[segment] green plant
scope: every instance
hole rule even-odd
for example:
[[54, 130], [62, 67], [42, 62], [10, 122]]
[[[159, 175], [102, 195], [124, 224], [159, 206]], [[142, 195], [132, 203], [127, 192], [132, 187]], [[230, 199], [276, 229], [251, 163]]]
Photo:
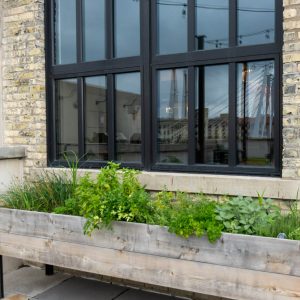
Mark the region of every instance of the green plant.
[[261, 228], [269, 225], [274, 223], [278, 219], [280, 215], [280, 211], [278, 207], [274, 205], [271, 199], [265, 199], [259, 194], [257, 199], [253, 199], [249, 197], [235, 197], [230, 199], [226, 202], [217, 206], [216, 211], [217, 214], [216, 219], [220, 221], [224, 226], [224, 230], [231, 233], [250, 234], [256, 234]]
[[200, 237], [206, 234], [209, 240], [213, 242], [220, 238], [223, 226], [215, 219], [216, 215], [215, 211], [216, 207], [216, 203], [201, 195], [194, 199], [186, 193], [180, 193], [160, 192], [154, 201], [157, 217], [156, 222], [161, 225], [169, 226], [169, 231], [185, 238], [194, 235]]
[[57, 207], [63, 205], [67, 199], [73, 197], [75, 190], [72, 180], [65, 173], [57, 174], [54, 172], [42, 172], [42, 174], [38, 175], [31, 181], [24, 182], [16, 181], [12, 184], [7, 192], [0, 196], [4, 206], [9, 208], [45, 212], [52, 212]]
[[78, 160], [76, 156], [72, 162], [67, 159], [71, 176], [65, 171], [56, 172], [54, 171], [43, 171], [35, 176], [29, 181], [21, 182], [19, 180], [15, 180], [10, 187], [8, 191], [0, 196], [1, 201], [5, 207], [9, 208], [45, 212], [53, 212], [58, 207], [64, 207], [66, 202], [73, 198], [74, 196], [77, 184], [77, 180]]
[[289, 207], [289, 211], [283, 213], [277, 218], [275, 222], [269, 223], [271, 224], [258, 223], [257, 228], [257, 234], [263, 236], [273, 237], [277, 237], [279, 233], [285, 233], [288, 239], [300, 240], [300, 212], [297, 206], [297, 202], [292, 202]]
[[150, 200], [150, 196], [140, 184], [137, 179], [138, 171], [127, 169], [121, 169], [118, 164], [110, 162], [106, 167], [102, 168], [96, 180], [92, 180], [88, 174], [81, 179], [76, 190], [76, 196], [80, 204], [81, 213], [87, 220], [84, 229], [85, 233], [90, 234], [93, 230], [102, 226], [109, 226], [112, 221], [121, 221], [147, 223], [152, 223], [153, 208]]

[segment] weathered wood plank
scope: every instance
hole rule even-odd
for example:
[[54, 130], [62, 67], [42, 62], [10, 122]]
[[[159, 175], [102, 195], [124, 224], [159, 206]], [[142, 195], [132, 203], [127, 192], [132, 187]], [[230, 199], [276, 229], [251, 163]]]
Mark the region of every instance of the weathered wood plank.
[[62, 267], [127, 279], [142, 282], [206, 294], [234, 299], [278, 300], [295, 299], [300, 298], [300, 277], [290, 276], [221, 266], [196, 262], [116, 250], [64, 242], [4, 233], [0, 234], [0, 254], [47, 264], [53, 264]]
[[112, 249], [160, 256], [220, 265], [259, 271], [270, 272], [289, 275], [300, 276], [300, 241], [283, 240], [241, 235], [223, 234], [221, 240], [214, 244], [209, 243], [206, 238], [190, 238], [186, 240], [169, 233], [166, 228], [158, 226], [151, 226], [143, 224], [115, 222], [112, 230], [104, 230], [96, 231], [91, 238], [82, 234], [84, 219], [79, 217], [58, 215], [14, 210], [0, 209], [0, 232], [4, 232], [44, 238], [52, 240], [74, 243]]

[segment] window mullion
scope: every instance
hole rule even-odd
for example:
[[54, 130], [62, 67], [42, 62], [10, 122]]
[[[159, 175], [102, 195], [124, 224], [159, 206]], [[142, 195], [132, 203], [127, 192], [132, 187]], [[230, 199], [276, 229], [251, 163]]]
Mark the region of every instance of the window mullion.
[[[274, 154], [275, 168], [280, 171], [281, 164], [282, 142], [282, 119], [280, 107], [281, 107], [281, 103], [280, 90], [276, 88], [275, 87], [274, 103], [274, 121], [275, 119], [274, 126]], [[279, 55], [274, 60], [275, 64], [275, 68], [274, 87], [282, 86], [282, 84], [280, 76], [280, 66], [281, 60]]]
[[195, 158], [196, 148], [195, 137], [196, 139], [195, 132], [195, 109], [196, 105], [195, 102], [197, 101], [196, 96], [195, 75], [195, 71], [194, 67], [189, 67], [188, 70], [188, 161], [189, 165], [191, 165], [195, 164]]
[[237, 105], [236, 103], [237, 93], [236, 95], [237, 88], [236, 90], [237, 84], [237, 77], [236, 64], [234, 63], [230, 63], [229, 66], [229, 127], [228, 137], [229, 145], [229, 155], [228, 159], [230, 168], [231, 167], [235, 167], [237, 163], [237, 147], [236, 142], [237, 138], [236, 129], [236, 116], [237, 118], [236, 109]]
[[114, 55], [113, 56], [114, 48], [114, 23], [114, 5], [113, 0], [106, 0], [106, 58], [108, 59], [112, 59]]
[[108, 160], [111, 161], [115, 159], [115, 100], [114, 75], [112, 74], [108, 74], [107, 77], [107, 121], [108, 141]]
[[151, 139], [152, 134], [151, 129], [152, 129], [151, 124], [151, 74], [150, 61], [151, 57], [150, 40], [150, 3], [147, 1], [142, 1], [140, 5], [141, 35], [141, 53], [143, 66], [141, 71], [142, 81], [142, 140], [143, 162], [146, 169], [149, 170], [151, 166], [151, 150], [150, 152], [152, 142]]
[[76, 0], [76, 23], [77, 41], [77, 62], [80, 63], [83, 61], [83, 23], [82, 4], [82, 0]]
[[77, 79], [77, 87], [78, 115], [78, 131], [79, 129], [78, 136], [78, 151], [80, 160], [85, 160], [84, 156], [85, 154], [85, 123], [84, 102], [84, 84], [83, 80], [85, 80], [81, 77]]
[[283, 13], [282, 15], [283, 1], [281, 0], [276, 0], [275, 5], [275, 12], [276, 10], [275, 19], [275, 42], [278, 48], [281, 49], [282, 49], [283, 45], [283, 38], [282, 40], [283, 32]]
[[237, 45], [237, 0], [228, 0], [230, 1], [229, 4], [229, 47], [236, 47]]
[[188, 40], [188, 51], [191, 52], [195, 50], [195, 29], [196, 21], [195, 23], [196, 13], [195, 7], [196, 5], [196, 0], [189, 0], [188, 3], [188, 34], [187, 32]]

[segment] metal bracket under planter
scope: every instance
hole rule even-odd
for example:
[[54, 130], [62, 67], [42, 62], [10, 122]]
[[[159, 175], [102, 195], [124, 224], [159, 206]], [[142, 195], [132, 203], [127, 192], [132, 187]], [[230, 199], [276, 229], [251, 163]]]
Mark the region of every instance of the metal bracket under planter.
[[4, 280], [3, 265], [3, 257], [4, 256], [0, 255], [0, 299], [3, 298], [4, 298]]
[[300, 241], [296, 241], [231, 234], [223, 234], [221, 239], [214, 244], [209, 243], [206, 237], [184, 239], [168, 232], [167, 228], [154, 225], [118, 222], [113, 223], [112, 230], [106, 229], [95, 231], [91, 237], [83, 235], [83, 227], [85, 219], [78, 217], [5, 209], [0, 208], [0, 254], [51, 265], [140, 282], [224, 298], [251, 300], [300, 299]]
[[55, 266], [51, 265], [46, 264], [45, 267], [45, 274], [46, 276], [50, 276], [54, 275], [54, 267]]

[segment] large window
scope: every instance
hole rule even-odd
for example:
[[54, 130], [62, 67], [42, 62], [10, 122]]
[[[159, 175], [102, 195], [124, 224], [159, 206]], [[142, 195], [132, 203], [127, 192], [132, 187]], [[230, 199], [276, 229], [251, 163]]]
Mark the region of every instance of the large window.
[[64, 164], [66, 154], [78, 155], [82, 167], [101, 167], [111, 160], [120, 162], [126, 166], [149, 170], [272, 175], [280, 175], [280, 74], [282, 38], [282, 1], [272, 0], [46, 0], [47, 28], [47, 69], [48, 137], [49, 164], [53, 166]]

